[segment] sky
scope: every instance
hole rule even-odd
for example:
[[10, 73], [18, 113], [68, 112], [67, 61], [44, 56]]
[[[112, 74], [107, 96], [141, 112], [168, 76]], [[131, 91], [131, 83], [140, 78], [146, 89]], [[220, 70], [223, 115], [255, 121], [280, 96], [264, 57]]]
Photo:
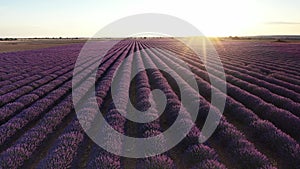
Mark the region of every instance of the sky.
[[190, 23], [196, 27], [207, 36], [242, 36], [265, 35], [300, 35], [300, 0], [208, 0], [118, 0], [43, 0], [28, 0], [24, 1], [12, 0], [0, 1], [0, 37], [90, 37], [106, 25], [126, 16], [143, 13], [159, 13], [171, 15], [182, 19]]

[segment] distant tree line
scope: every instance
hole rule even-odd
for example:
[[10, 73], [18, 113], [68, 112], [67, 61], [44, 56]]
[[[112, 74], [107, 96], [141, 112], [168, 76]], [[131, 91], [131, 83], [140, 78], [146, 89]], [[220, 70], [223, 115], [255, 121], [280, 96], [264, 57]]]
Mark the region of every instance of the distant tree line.
[[236, 36], [232, 37], [234, 36], [230, 36], [227, 38], [234, 40], [250, 40], [253, 38], [249, 37], [240, 37]]
[[[71, 38], [65, 37], [67, 38], [61, 37], [35, 37], [33, 38], [20, 38], [23, 39], [80, 39], [77, 37]], [[10, 41], [19, 40], [17, 38], [0, 38], [0, 41]]]
[[17, 38], [0, 38], [0, 41], [12, 41], [19, 40]]
[[32, 38], [28, 38], [31, 39], [80, 39], [77, 37], [71, 37], [73, 38], [65, 37], [36, 37]]

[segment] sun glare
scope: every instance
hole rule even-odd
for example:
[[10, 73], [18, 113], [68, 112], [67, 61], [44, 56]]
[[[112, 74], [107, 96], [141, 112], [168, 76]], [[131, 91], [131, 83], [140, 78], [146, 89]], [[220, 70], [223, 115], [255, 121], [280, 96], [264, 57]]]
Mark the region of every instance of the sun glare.
[[235, 0], [231, 0], [227, 1], [205, 1], [199, 8], [200, 15], [198, 20], [199, 24], [199, 29], [202, 29], [203, 33], [209, 36], [226, 36], [244, 33], [248, 28], [253, 26], [259, 22], [257, 15], [258, 10], [255, 13], [253, 5], [249, 1], [247, 3]]

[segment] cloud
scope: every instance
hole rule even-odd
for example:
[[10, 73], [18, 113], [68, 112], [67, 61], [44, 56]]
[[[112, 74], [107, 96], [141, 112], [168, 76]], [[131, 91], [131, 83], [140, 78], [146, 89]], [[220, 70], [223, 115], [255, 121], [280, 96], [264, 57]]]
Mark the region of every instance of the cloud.
[[278, 24], [285, 25], [295, 25], [300, 24], [300, 22], [284, 22], [280, 21], [278, 22], [266, 22], [266, 24], [275, 24], [280, 25]]

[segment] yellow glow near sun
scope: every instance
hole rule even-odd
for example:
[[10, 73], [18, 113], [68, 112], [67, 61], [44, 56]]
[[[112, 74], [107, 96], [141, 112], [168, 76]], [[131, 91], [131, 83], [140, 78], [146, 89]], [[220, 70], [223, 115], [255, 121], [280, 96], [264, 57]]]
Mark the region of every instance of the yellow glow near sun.
[[[248, 29], [255, 27], [260, 21], [258, 20], [262, 17], [259, 17], [261, 11], [257, 8], [255, 2], [251, 1], [229, 0], [224, 1], [220, 0], [198, 0], [194, 1], [186, 0], [185, 6], [182, 5], [182, 1], [175, 1], [167, 0], [163, 1], [159, 0], [152, 0], [150, 4], [150, 1], [145, 3], [136, 5], [134, 9], [130, 12], [136, 13], [155, 12], [173, 15], [185, 20], [197, 27], [203, 33], [208, 36], [218, 36], [241, 35], [250, 30]], [[146, 8], [142, 6], [148, 6]]]
[[255, 25], [259, 22], [258, 11], [255, 11], [253, 4], [249, 3], [245, 3], [244, 1], [233, 0], [221, 1], [216, 1], [203, 1], [203, 6], [199, 10], [201, 17], [199, 17], [199, 26], [203, 28], [203, 32], [207, 35], [212, 36], [226, 36], [239, 34], [243, 34], [245, 30]]

